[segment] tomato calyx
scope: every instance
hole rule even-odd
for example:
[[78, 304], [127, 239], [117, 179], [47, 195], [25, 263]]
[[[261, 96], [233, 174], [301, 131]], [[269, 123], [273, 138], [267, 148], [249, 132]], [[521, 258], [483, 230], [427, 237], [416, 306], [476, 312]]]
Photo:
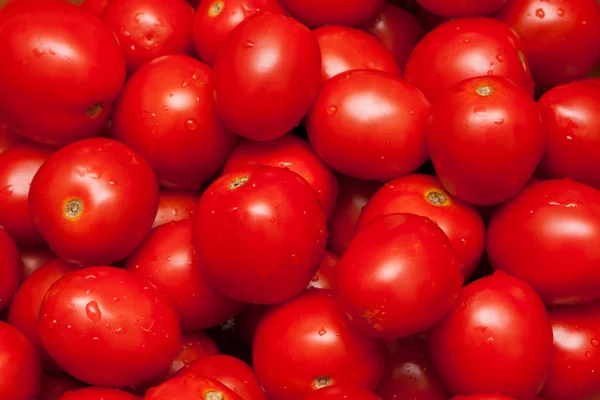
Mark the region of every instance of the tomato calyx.
[[435, 191], [431, 191], [426, 194], [426, 198], [429, 203], [435, 206], [440, 206], [447, 205], [448, 201], [448, 196], [440, 192]]
[[93, 119], [97, 117], [102, 111], [104, 108], [104, 107], [103, 103], [96, 103], [89, 108], [87, 113], [89, 118]]
[[224, 9], [224, 5], [223, 1], [219, 0], [216, 0], [210, 7], [208, 11], [208, 13], [209, 17], [214, 18], [218, 16], [223, 10]]
[[217, 390], [211, 389], [211, 390], [204, 392], [203, 396], [204, 400], [223, 400], [226, 398], [225, 397], [223, 393]]
[[82, 214], [84, 206], [82, 200], [78, 198], [72, 198], [67, 201], [64, 207], [64, 217], [71, 219], [76, 219]]
[[482, 97], [486, 97], [492, 94], [494, 91], [492, 87], [488, 85], [484, 85], [477, 88], [476, 91], [477, 94]]
[[334, 383], [332, 378], [328, 376], [317, 376], [313, 381], [313, 387], [318, 390], [319, 389], [330, 386]]
[[237, 178], [230, 183], [228, 187], [231, 191], [235, 190], [239, 188], [245, 184], [250, 180], [250, 175], [245, 175], [247, 176], [242, 176]]

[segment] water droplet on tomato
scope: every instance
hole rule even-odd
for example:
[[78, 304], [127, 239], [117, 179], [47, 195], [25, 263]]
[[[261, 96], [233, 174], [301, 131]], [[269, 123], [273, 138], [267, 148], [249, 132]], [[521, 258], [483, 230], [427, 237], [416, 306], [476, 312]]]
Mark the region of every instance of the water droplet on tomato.
[[561, 17], [563, 17], [565, 13], [563, 9], [561, 8], [560, 7], [557, 11], [557, 15]]
[[504, 56], [502, 55], [497, 55], [496, 58], [499, 62], [503, 62], [504, 60]]
[[545, 13], [543, 9], [540, 8], [535, 11], [535, 15], [539, 18], [543, 18], [545, 17]]
[[336, 114], [338, 110], [338, 107], [336, 105], [332, 105], [328, 107], [326, 111], [327, 115], [332, 116]]
[[255, 43], [249, 40], [248, 40], [243, 44], [243, 48], [251, 48], [255, 47]]
[[592, 357], [591, 356], [591, 352], [587, 351], [585, 353], [585, 357], [588, 358]]
[[100, 321], [102, 317], [102, 314], [98, 304], [96, 301], [91, 301], [86, 305], [85, 309], [87, 317], [91, 320], [96, 323]]
[[34, 48], [33, 51], [34, 56], [39, 57], [43, 56], [45, 54], [45, 50], [43, 49], [38, 48]]
[[5, 187], [0, 188], [0, 193], [6, 195], [10, 195], [14, 192], [14, 188], [12, 184], [11, 186], [10, 184], [8, 185], [3, 186]]
[[327, 333], [325, 329], [324, 328], [323, 326], [322, 328], [317, 331], [319, 332], [317, 332], [319, 336], [322, 336], [326, 334]]
[[498, 125], [502, 125], [504, 123], [504, 119], [498, 119], [494, 121], [494, 124]]
[[597, 339], [596, 338], [592, 338], [591, 341], [592, 346], [598, 346], [598, 342], [599, 343]]
[[190, 118], [185, 121], [185, 127], [190, 130], [196, 130], [198, 125], [197, 122], [198, 121], [194, 118]]
[[190, 81], [186, 80], [183, 82], [182, 83], [181, 88], [185, 88], [189, 86], [190, 85]]

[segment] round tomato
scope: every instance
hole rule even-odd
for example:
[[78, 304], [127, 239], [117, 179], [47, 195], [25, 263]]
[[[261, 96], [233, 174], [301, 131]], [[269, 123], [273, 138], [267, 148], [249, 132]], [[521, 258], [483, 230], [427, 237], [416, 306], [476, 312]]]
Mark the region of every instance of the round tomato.
[[89, 384], [101, 386], [123, 387], [144, 382], [166, 370], [182, 347], [179, 320], [169, 301], [154, 287], [124, 270], [112, 267], [92, 267], [72, 271], [56, 281], [49, 289], [40, 309], [39, 334], [44, 346], [53, 359], [70, 375]]
[[349, 385], [333, 385], [311, 392], [302, 398], [302, 400], [381, 400], [381, 398], [372, 392], [365, 389], [359, 386]]
[[24, 278], [27, 278], [46, 263], [57, 258], [57, 256], [45, 245], [21, 245], [19, 248], [20, 255], [23, 265]]
[[424, 131], [430, 106], [428, 101], [419, 90], [399, 78], [385, 72], [373, 70], [359, 70], [342, 73], [325, 83], [307, 117], [306, 126], [309, 140], [318, 155], [328, 164], [340, 172], [359, 179], [386, 180], [412, 172], [428, 159]]
[[9, 234], [5, 230], [0, 227], [0, 310], [7, 308], [12, 301], [13, 297], [20, 285], [23, 272], [22, 262], [19, 255], [19, 250]]
[[152, 227], [153, 228], [172, 222], [191, 220], [196, 209], [201, 195], [199, 192], [190, 190], [166, 189], [161, 189], [159, 195], [159, 203], [156, 217]]
[[216, 108], [227, 127], [240, 135], [253, 140], [262, 141], [271, 140], [283, 135], [299, 124], [316, 97], [321, 81], [321, 59], [319, 45], [314, 35], [303, 25], [286, 16], [262, 12], [258, 12], [245, 20], [232, 30], [225, 41], [214, 65], [214, 77]]
[[384, 0], [279, 0], [283, 7], [295, 18], [301, 22], [312, 28], [327, 25], [334, 25], [357, 26], [368, 22], [375, 17], [380, 9], [384, 5]]
[[149, 390], [146, 394], [143, 399], [148, 400], [183, 399], [225, 400], [242, 400], [242, 398], [223, 384], [213, 379], [199, 376], [193, 373], [189, 373], [173, 378], [154, 388]]
[[32, 181], [29, 193], [29, 211], [35, 226], [56, 254], [67, 261], [83, 265], [96, 265], [109, 264], [127, 257], [142, 241], [148, 233], [156, 215], [158, 202], [158, 184], [152, 169], [142, 157], [125, 145], [110, 139], [90, 138], [66, 146], [53, 153], [40, 168]]
[[109, 0], [83, 0], [80, 5], [80, 8], [84, 9], [97, 16], [101, 16], [102, 12], [106, 7], [108, 3]]
[[108, 120], [113, 103], [122, 88], [125, 78], [125, 64], [122, 52], [112, 31], [92, 14], [64, 1], [24, 0], [11, 2], [0, 12], [0, 52], [3, 56], [3, 61], [0, 65], [0, 108], [13, 127], [25, 137], [43, 143], [54, 145], [62, 145], [91, 136], [99, 132]]
[[253, 350], [253, 361], [255, 372], [268, 397], [280, 400], [299, 400], [312, 391], [334, 384], [352, 384], [371, 390], [375, 388], [380, 379], [384, 364], [384, 346], [379, 340], [367, 337], [354, 330], [338, 309], [333, 292], [326, 290], [311, 290], [284, 304], [274, 308], [262, 318], [255, 335]]
[[59, 400], [140, 400], [139, 397], [124, 391], [118, 389], [110, 388], [88, 387], [66, 392]]
[[524, 282], [503, 272], [497, 272], [492, 275], [480, 279], [464, 287], [454, 309], [429, 332], [429, 352], [435, 367], [443, 381], [452, 392], [465, 394], [496, 393], [521, 399], [532, 399], [541, 389], [545, 382], [552, 356], [552, 330], [544, 304], [534, 290]]
[[487, 0], [483, 1], [479, 0], [416, 0], [419, 4], [434, 14], [447, 17], [466, 17], [485, 16], [496, 12], [509, 2], [509, 0]]
[[337, 265], [339, 261], [339, 257], [327, 250], [326, 250], [320, 264], [319, 269], [308, 285], [308, 288], [327, 289], [335, 289], [337, 278]]
[[20, 142], [24, 141], [23, 136], [19, 135], [10, 125], [0, 118], [0, 154], [7, 149]]
[[54, 375], [44, 374], [42, 381], [42, 390], [38, 400], [59, 400], [63, 399], [63, 395], [68, 392], [76, 390], [87, 386], [85, 384], [72, 378], [67, 375]]

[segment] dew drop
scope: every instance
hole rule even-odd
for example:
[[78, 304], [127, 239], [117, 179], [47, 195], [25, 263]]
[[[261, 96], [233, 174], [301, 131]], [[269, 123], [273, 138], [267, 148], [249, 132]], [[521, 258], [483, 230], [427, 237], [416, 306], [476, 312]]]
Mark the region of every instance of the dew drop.
[[338, 110], [338, 107], [336, 105], [332, 105], [328, 107], [326, 113], [327, 111], [327, 115], [332, 116], [336, 114]]
[[502, 55], [497, 55], [496, 58], [499, 62], [503, 62], [504, 60], [504, 56]]
[[557, 14], [559, 17], [563, 17], [565, 13], [563, 9], [562, 8], [558, 8], [560, 9], [557, 9]]
[[591, 341], [592, 346], [598, 346], [599, 343], [597, 339], [596, 338], [592, 338]]
[[494, 124], [498, 125], [502, 125], [504, 123], [504, 119], [498, 119], [494, 121]]
[[255, 47], [255, 43], [249, 40], [248, 40], [243, 44], [243, 48], [251, 48]]
[[197, 120], [193, 118], [192, 118], [185, 120], [185, 127], [189, 130], [196, 130], [198, 125], [197, 122]]
[[543, 9], [540, 8], [535, 11], [535, 15], [539, 18], [543, 18], [545, 17], [545, 13]]
[[326, 334], [327, 333], [325, 329], [324, 328], [323, 326], [322, 328], [317, 331], [319, 332], [317, 332], [319, 336], [322, 336]]
[[34, 48], [33, 51], [34, 56], [39, 57], [43, 56], [45, 54], [45, 50], [43, 49], [38, 48]]
[[96, 323], [100, 321], [102, 317], [102, 315], [99, 307], [97, 302], [95, 301], [91, 301], [86, 305], [85, 309], [87, 317], [91, 320]]

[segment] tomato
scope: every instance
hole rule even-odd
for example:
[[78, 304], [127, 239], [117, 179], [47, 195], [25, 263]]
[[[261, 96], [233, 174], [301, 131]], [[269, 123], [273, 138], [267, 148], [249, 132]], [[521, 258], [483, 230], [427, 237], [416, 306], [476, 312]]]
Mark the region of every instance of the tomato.
[[42, 379], [42, 389], [38, 400], [61, 400], [65, 393], [86, 387], [86, 385], [66, 375], [51, 375], [45, 374]]
[[441, 183], [450, 194], [468, 203], [485, 206], [499, 204], [515, 196], [529, 181], [543, 154], [546, 138], [544, 127], [536, 103], [519, 87], [504, 77], [487, 76], [468, 79], [456, 85], [432, 105], [427, 128], [427, 143], [431, 159]]
[[202, 61], [211, 66], [214, 65], [217, 56], [230, 32], [245, 19], [259, 11], [269, 12], [273, 14], [283, 15], [285, 13], [276, 0], [206, 0], [201, 2], [196, 11], [193, 27], [193, 40], [196, 51]]
[[122, 52], [112, 31], [90, 13], [64, 1], [24, 0], [11, 2], [0, 12], [0, 52], [4, 60], [0, 65], [0, 108], [10, 124], [22, 135], [37, 142], [54, 145], [64, 145], [93, 135], [99, 132], [108, 120], [113, 102], [122, 88], [125, 77], [125, 64]]
[[44, 264], [57, 258], [57, 256], [45, 245], [21, 245], [19, 248], [20, 255], [23, 266], [23, 274], [24, 278], [27, 278], [37, 270]]
[[529, 186], [514, 199], [499, 209], [494, 215], [488, 228], [486, 250], [492, 266], [518, 277], [530, 284], [547, 304], [569, 304], [584, 303], [600, 298], [600, 272], [597, 267], [600, 260], [600, 249], [596, 240], [600, 234], [600, 191], [579, 183], [567, 179], [542, 181]]
[[242, 398], [223, 384], [214, 379], [198, 376], [193, 373], [183, 375], [173, 378], [154, 388], [148, 391], [143, 399], [148, 400], [181, 399], [201, 399], [210, 400], [214, 399], [223, 400], [242, 400]]
[[351, 384], [374, 390], [381, 376], [384, 363], [384, 346], [379, 340], [367, 337], [354, 330], [338, 309], [333, 292], [326, 290], [310, 290], [290, 301], [273, 309], [262, 318], [255, 335], [253, 350], [253, 361], [255, 372], [268, 397], [280, 400], [301, 399], [310, 392], [334, 384]]
[[306, 27], [286, 16], [263, 12], [259, 12], [246, 19], [231, 31], [223, 45], [214, 65], [214, 80], [216, 108], [225, 125], [236, 133], [250, 139], [260, 141], [271, 140], [283, 135], [299, 124], [316, 97], [321, 81], [321, 59], [319, 45], [315, 37]]
[[363, 228], [378, 216], [396, 213], [410, 213], [427, 217], [433, 220], [447, 235], [461, 263], [463, 274], [466, 279], [473, 273], [481, 258], [485, 244], [485, 228], [481, 217], [475, 208], [459, 200], [453, 198], [445, 191], [437, 178], [429, 175], [415, 174], [388, 181], [382, 188], [378, 190], [363, 209], [362, 213], [357, 225], [357, 231]]
[[92, 267], [72, 271], [55, 282], [48, 291], [40, 309], [39, 334], [44, 346], [55, 361], [70, 375], [89, 384], [104, 386], [123, 387], [144, 382], [166, 370], [182, 348], [179, 322], [176, 313], [166, 298], [148, 283], [121, 269], [110, 267]]
[[490, 276], [482, 278], [464, 287], [454, 309], [441, 320], [429, 333], [429, 353], [440, 376], [451, 392], [464, 394], [499, 393], [521, 400], [531, 399], [541, 390], [546, 378], [552, 355], [552, 330], [545, 307], [536, 292], [524, 282], [503, 272], [497, 272]]
[[582, 82], [573, 82], [566, 85], [562, 85], [554, 88], [545, 93], [538, 102], [546, 129], [548, 137], [546, 148], [540, 166], [540, 171], [543, 176], [551, 178], [569, 178], [582, 182], [600, 189], [600, 160], [597, 156], [600, 152], [600, 122], [597, 117], [600, 113], [600, 86]]
[[417, 0], [418, 3], [425, 8], [435, 14], [447, 17], [467, 17], [484, 16], [492, 14], [500, 9], [510, 1], [508, 0], [488, 0], [484, 1], [478, 0]]
[[90, 387], [83, 388], [73, 391], [66, 392], [59, 400], [139, 400], [140, 397], [118, 389], [110, 388]]
[[100, 16], [107, 5], [109, 0], [83, 0], [80, 5], [80, 8], [84, 9], [97, 16]]
[[384, 4], [384, 0], [353, 0], [349, 1], [345, 0], [279, 0], [283, 7], [295, 18], [301, 22], [312, 28], [327, 25], [335, 25], [358, 26], [368, 22], [377, 15], [377, 13]]
[[311, 392], [302, 398], [304, 400], [381, 400], [381, 398], [375, 394], [361, 387], [352, 385], [333, 385]]
[[339, 257], [327, 250], [326, 250], [316, 274], [308, 285], [308, 288], [327, 289], [335, 289], [337, 278], [337, 265], [339, 261]]
[[126, 257], [139, 245], [148, 233], [156, 215], [158, 202], [158, 186], [156, 178], [147, 162], [134, 151], [125, 145], [110, 139], [90, 138], [66, 146], [53, 153], [40, 168], [32, 181], [29, 193], [29, 211], [35, 225], [54, 252], [63, 259], [77, 264], [88, 265], [110, 264]]
[[190, 190], [174, 189], [168, 189], [162, 188], [159, 193], [159, 201], [158, 210], [152, 228], [167, 224], [171, 222], [176, 222], [180, 221], [191, 220], [194, 213], [197, 207], [201, 194], [200, 192]]
[[100, 17], [105, 24], [114, 31], [123, 51], [128, 72], [132, 73], [138, 69], [144, 64], [158, 57], [173, 54], [182, 54], [193, 55], [192, 30], [194, 18], [194, 9], [184, 0], [109, 0]]
[[0, 154], [9, 148], [18, 143], [24, 141], [24, 138], [20, 135], [7, 123], [0, 118]]
[[322, 78], [324, 82], [341, 73], [353, 70], [364, 69], [384, 71], [394, 75], [400, 76], [401, 72], [391, 52], [375, 37], [361, 30], [342, 26], [326, 26], [313, 31], [319, 43], [322, 60]]
[[330, 80], [324, 85], [307, 117], [306, 127], [309, 140], [317, 154], [329, 165], [344, 174], [360, 179], [379, 180], [383, 181], [412, 172], [428, 159], [424, 131], [430, 104], [419, 90], [399, 78], [384, 72], [372, 70], [358, 70], [340, 74]]
[[511, 80], [533, 95], [534, 85], [520, 40], [506, 24], [489, 18], [466, 18], [447, 22], [439, 26], [426, 35], [417, 45], [408, 60], [404, 76], [406, 80], [420, 89], [433, 102], [459, 82], [472, 77], [492, 75], [502, 76]]
[[13, 296], [19, 287], [23, 273], [22, 262], [19, 255], [19, 251], [15, 243], [10, 236], [4, 229], [0, 228], [0, 310], [7, 308], [12, 300]]
[[566, 0], [556, 1], [534, 0], [513, 0], [496, 16], [515, 30], [522, 40], [525, 52], [528, 58], [533, 76], [537, 84], [542, 87], [550, 87], [572, 81], [584, 77], [600, 59], [600, 8], [596, 0]]
[[224, 174], [249, 165], [264, 165], [287, 168], [301, 176], [313, 187], [326, 214], [330, 218], [334, 210], [338, 193], [338, 182], [332, 171], [314, 152], [308, 143], [292, 134], [287, 134], [277, 139], [266, 142], [256, 142], [244, 140], [237, 146], [228, 159], [223, 169]]
[[325, 250], [326, 238], [326, 217], [311, 186], [301, 177], [288, 169], [265, 166], [253, 166], [225, 174], [210, 185], [200, 200], [193, 229], [193, 241], [196, 254], [204, 272], [215, 286], [227, 296], [242, 302], [268, 304], [280, 303], [297, 295], [306, 287], [315, 273]]
[[18, 329], [4, 322], [0, 322], [0, 369], [2, 372], [0, 375], [0, 398], [14, 400], [36, 400], [41, 391], [42, 372], [38, 356], [34, 347]]

